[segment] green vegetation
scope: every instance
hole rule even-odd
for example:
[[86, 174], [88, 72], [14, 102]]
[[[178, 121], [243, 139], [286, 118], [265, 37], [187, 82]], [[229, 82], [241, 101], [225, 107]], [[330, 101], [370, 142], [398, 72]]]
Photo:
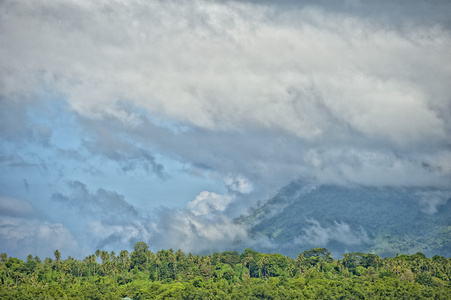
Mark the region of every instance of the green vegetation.
[[440, 256], [428, 258], [422, 253], [383, 258], [375, 254], [355, 253], [345, 253], [342, 259], [334, 260], [329, 251], [324, 248], [316, 248], [299, 253], [295, 259], [279, 254], [264, 254], [248, 249], [241, 253], [229, 251], [202, 256], [184, 253], [180, 250], [163, 250], [153, 253], [145, 242], [138, 242], [130, 254], [125, 249], [117, 253], [98, 250], [81, 261], [70, 257], [62, 261], [60, 251], [55, 250], [53, 259], [47, 258], [43, 261], [38, 257], [28, 256], [25, 262], [17, 258], [1, 253], [0, 274], [0, 299], [122, 299], [127, 297], [131, 299], [327, 299], [451, 299], [451, 259]]
[[[341, 255], [346, 252], [357, 252], [374, 253], [384, 257], [393, 256], [397, 253], [413, 254], [421, 251], [429, 256], [437, 255], [451, 256], [451, 200], [441, 202], [436, 206], [427, 206], [426, 203], [433, 203], [435, 195], [450, 196], [451, 191], [445, 192], [431, 188], [416, 188], [348, 186], [326, 185], [311, 187], [301, 182], [293, 182], [285, 187], [274, 197], [248, 215], [237, 220], [250, 228], [250, 235], [257, 239], [262, 236], [269, 239], [277, 247], [278, 251], [294, 257], [299, 251], [318, 246], [327, 247], [332, 253]], [[271, 252], [270, 248], [258, 248], [263, 252]]]

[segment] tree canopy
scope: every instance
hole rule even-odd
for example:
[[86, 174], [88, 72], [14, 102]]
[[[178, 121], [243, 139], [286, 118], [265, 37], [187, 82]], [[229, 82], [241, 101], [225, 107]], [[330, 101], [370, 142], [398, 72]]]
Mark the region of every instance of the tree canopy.
[[335, 260], [326, 248], [315, 248], [299, 253], [296, 259], [278, 254], [264, 254], [247, 248], [242, 254], [236, 251], [216, 252], [202, 256], [171, 249], [152, 252], [145, 242], [137, 242], [132, 253], [122, 249], [117, 256], [114, 251], [99, 250], [79, 261], [71, 257], [61, 260], [62, 254], [57, 249], [53, 253], [55, 260], [46, 257], [43, 261], [38, 257], [28, 256], [25, 262], [2, 252], [0, 266], [0, 299], [30, 299], [34, 298], [55, 299], [179, 299], [365, 299], [451, 299], [451, 259], [438, 255], [428, 259], [423, 253], [382, 258], [372, 253], [345, 253], [342, 259]]

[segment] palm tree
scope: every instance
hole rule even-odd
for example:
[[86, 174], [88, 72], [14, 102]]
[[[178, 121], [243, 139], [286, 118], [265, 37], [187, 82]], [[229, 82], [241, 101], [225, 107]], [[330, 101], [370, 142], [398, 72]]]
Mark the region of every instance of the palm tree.
[[210, 278], [212, 274], [211, 265], [211, 261], [212, 259], [210, 255], [205, 255], [207, 256], [203, 256], [201, 262], [203, 264], [205, 264], [206, 268], [208, 271], [208, 278]]
[[119, 255], [120, 259], [121, 268], [123, 269], [127, 269], [128, 272], [128, 265], [129, 261], [128, 260], [128, 256], [129, 254], [127, 250], [121, 250]]
[[59, 250], [56, 250], [54, 251], [55, 263], [58, 270], [59, 261], [60, 263], [61, 254]]
[[7, 259], [8, 259], [8, 255], [6, 253], [2, 253], [0, 254], [1, 260], [1, 261], [3, 264], [6, 263]]
[[263, 259], [259, 259], [257, 262], [257, 265], [260, 270], [259, 274], [261, 278], [263, 266], [264, 264]]
[[113, 281], [115, 281], [116, 262], [116, 256], [115, 251], [111, 251], [110, 255], [111, 267], [111, 268], [113, 272]]
[[157, 278], [159, 282], [160, 279], [158, 271], [158, 267], [161, 263], [160, 256], [161, 258], [160, 253], [157, 253], [155, 262], [156, 268]]
[[251, 263], [253, 260], [253, 256], [249, 254], [245, 259], [245, 264], [249, 265], [248, 266], [248, 274], [250, 278], [250, 273]]
[[107, 251], [103, 250], [100, 254], [101, 259], [102, 263], [102, 267], [104, 275], [106, 274], [106, 268], [108, 263], [109, 257], [109, 253]]
[[44, 261], [44, 272], [47, 272], [49, 268], [50, 268], [52, 263], [52, 259], [48, 257], [46, 257]]
[[6, 278], [4, 282], [6, 286], [7, 284], [8, 286], [8, 277], [12, 277], [13, 272], [12, 271], [10, 268], [6, 268], [4, 272]]
[[[96, 261], [95, 267], [97, 263], [97, 260], [99, 257], [101, 253], [101, 252], [98, 248], [95, 252], [96, 259], [95, 263]], [[94, 269], [94, 275], [96, 275], [96, 269]]]
[[263, 276], [267, 277], [268, 273], [267, 266], [269, 262], [269, 257], [266, 255], [264, 255], [262, 259], [263, 264], [264, 268], [264, 273], [265, 275]]
[[297, 257], [297, 261], [299, 265], [299, 272], [302, 273], [303, 269], [302, 271], [302, 267], [305, 261], [305, 258], [302, 253], [299, 253]]
[[290, 277], [293, 277], [294, 275], [295, 266], [293, 262], [290, 261], [288, 264], [288, 269]]
[[100, 255], [101, 252], [98, 248], [95, 252], [95, 255], [97, 258], [98, 259]]
[[96, 276], [96, 264], [97, 266], [96, 256], [94, 255], [89, 255], [88, 260], [88, 262], [94, 265], [94, 276]]
[[173, 267], [174, 280], [176, 280], [176, 260], [177, 262], [175, 254], [172, 252], [170, 252], [169, 255], [170, 262], [172, 263]]

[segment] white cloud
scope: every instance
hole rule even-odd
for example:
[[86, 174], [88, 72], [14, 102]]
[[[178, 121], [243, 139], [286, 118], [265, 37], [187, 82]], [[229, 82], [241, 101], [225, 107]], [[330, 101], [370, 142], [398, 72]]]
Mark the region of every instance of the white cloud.
[[[42, 88], [50, 89], [66, 97], [71, 108], [83, 117], [102, 122], [115, 119], [139, 142], [147, 144], [183, 161], [192, 162], [190, 143], [179, 134], [176, 141], [186, 143], [181, 147], [162, 132], [149, 136], [139, 127], [146, 125], [140, 116], [124, 109], [120, 103], [128, 102], [147, 113], [156, 123], [167, 121], [205, 130], [218, 136], [226, 132], [236, 139], [241, 134], [250, 135], [248, 144], [235, 153], [226, 142], [222, 144], [230, 160], [228, 171], [219, 160], [209, 162], [212, 168], [221, 168], [222, 173], [242, 174], [247, 177], [264, 173], [269, 166], [273, 171], [272, 179], [290, 177], [289, 173], [309, 173], [313, 170], [301, 163], [304, 150], [317, 151], [318, 160], [327, 160], [329, 151], [321, 152], [321, 146], [338, 149], [345, 146], [361, 151], [363, 147], [384, 147], [395, 153], [408, 153], [398, 158], [403, 165], [411, 161], [410, 153], [417, 148], [422, 154], [433, 154], [436, 149], [450, 153], [446, 139], [451, 130], [449, 88], [451, 77], [449, 53], [451, 46], [451, 32], [438, 25], [404, 25], [381, 23], [378, 18], [367, 19], [357, 14], [330, 11], [309, 5], [296, 6], [291, 10], [278, 10], [274, 7], [241, 2], [218, 3], [209, 1], [173, 2], [120, 2], [100, 1], [89, 4], [67, 0], [60, 2], [24, 1], [3, 3], [1, 32], [3, 40], [0, 81], [3, 95], [10, 101], [12, 95], [29, 95]], [[109, 139], [106, 128], [88, 128], [96, 139], [89, 149], [116, 159], [99, 147], [108, 144], [124, 147], [128, 144], [114, 133], [115, 141]], [[298, 142], [268, 141], [278, 145], [268, 147], [256, 134], [293, 139]], [[213, 156], [214, 146], [208, 143], [202, 153]], [[346, 179], [352, 180], [360, 174], [354, 170]], [[258, 150], [269, 155], [260, 159], [255, 154]], [[363, 166], [373, 163], [360, 157]], [[402, 176], [410, 175], [410, 170], [403, 170]], [[390, 175], [390, 168], [383, 168], [383, 172]], [[333, 170], [332, 176], [340, 175], [339, 171]], [[42, 139], [49, 139], [47, 130]], [[152, 160], [152, 169], [159, 166]], [[244, 165], [237, 156], [243, 156]], [[421, 170], [421, 163], [414, 168]]]
[[310, 220], [311, 226], [303, 229], [304, 234], [294, 238], [294, 243], [304, 245], [326, 246], [329, 243], [333, 241], [339, 242], [349, 246], [354, 245], [359, 245], [363, 243], [368, 243], [370, 240], [367, 234], [363, 229], [357, 230], [353, 230], [348, 224], [341, 222], [337, 222], [332, 226], [322, 226], [318, 221], [314, 220]]
[[218, 214], [213, 218], [206, 218], [203, 216], [197, 216], [189, 212], [177, 210], [162, 210], [160, 214], [156, 233], [153, 239], [156, 244], [164, 246], [166, 248], [182, 249], [184, 251], [197, 253], [205, 251], [211, 252], [212, 250], [223, 251], [231, 248], [235, 243], [239, 243], [248, 239], [246, 228], [241, 225], [237, 224], [231, 219], [222, 214]]
[[233, 197], [228, 195], [220, 195], [213, 192], [203, 191], [192, 201], [188, 202], [186, 206], [187, 210], [196, 216], [205, 215], [209, 215], [219, 213], [224, 211], [228, 205], [233, 201]]
[[225, 179], [225, 183], [232, 192], [237, 192], [243, 194], [247, 194], [253, 191], [253, 187], [252, 183], [248, 180], [248, 179], [241, 175], [235, 176], [228, 175]]
[[[2, 63], [9, 74], [16, 80], [24, 77], [18, 73], [24, 66], [31, 76], [37, 76], [67, 95], [73, 109], [85, 116], [101, 117], [106, 113], [128, 123], [135, 123], [113, 105], [116, 101], [129, 100], [153, 114], [162, 114], [171, 119], [209, 129], [237, 129], [244, 125], [284, 130], [304, 139], [320, 138], [329, 135], [331, 124], [322, 110], [327, 109], [336, 117], [372, 139], [381, 139], [391, 143], [414, 143], [427, 139], [442, 139], [446, 128], [444, 122], [431, 108], [449, 101], [443, 94], [439, 103], [429, 95], [436, 85], [427, 80], [429, 74], [440, 73], [436, 80], [445, 84], [451, 77], [450, 71], [446, 68], [451, 40], [449, 32], [438, 27], [414, 29], [403, 34], [373, 24], [358, 17], [329, 14], [317, 9], [299, 9], [270, 19], [271, 10], [265, 7], [233, 2], [224, 5], [213, 2], [130, 2], [126, 4], [103, 2], [87, 5], [67, 0], [62, 3], [22, 2], [5, 4], [4, 20], [10, 23], [2, 32], [8, 43], [3, 46], [3, 54], [11, 58]], [[15, 92], [23, 90], [23, 83], [16, 81]]]
[[28, 254], [37, 255], [42, 259], [46, 257], [53, 257], [53, 251], [57, 249], [64, 255], [73, 255], [78, 252], [78, 244], [75, 240], [70, 231], [60, 223], [53, 223], [45, 221], [8, 217], [2, 217], [0, 220], [0, 237], [1, 251], [9, 254], [13, 254], [18, 257], [25, 258]]
[[128, 223], [116, 223], [116, 224], [105, 221], [92, 220], [88, 222], [86, 233], [87, 241], [93, 245], [86, 246], [91, 248], [94, 246], [98, 249], [109, 249], [113, 250], [122, 249], [131, 249], [134, 244], [139, 241], [152, 241], [153, 233], [152, 223], [146, 225], [141, 222], [148, 222], [148, 220], [138, 219], [130, 219]]
[[424, 212], [431, 215], [438, 212], [440, 208], [440, 206], [445, 205], [450, 198], [450, 196], [449, 192], [445, 191], [426, 191], [417, 193], [420, 203]]

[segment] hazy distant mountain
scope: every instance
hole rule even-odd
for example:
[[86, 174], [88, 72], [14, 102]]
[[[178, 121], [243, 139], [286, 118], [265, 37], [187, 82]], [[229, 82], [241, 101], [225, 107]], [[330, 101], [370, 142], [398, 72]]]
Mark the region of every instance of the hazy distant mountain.
[[349, 187], [330, 185], [315, 185], [299, 182], [293, 182], [284, 188], [274, 197], [258, 208], [254, 209], [247, 217], [240, 218], [238, 222], [247, 224], [251, 235], [257, 242], [260, 251], [280, 252], [293, 256], [301, 251], [315, 247], [326, 247], [339, 258], [343, 252], [371, 252], [383, 256], [391, 256], [397, 253], [412, 254], [420, 251], [427, 255], [436, 255], [451, 256], [451, 191], [432, 188], [402, 188], [386, 187], [382, 188], [361, 186]]

